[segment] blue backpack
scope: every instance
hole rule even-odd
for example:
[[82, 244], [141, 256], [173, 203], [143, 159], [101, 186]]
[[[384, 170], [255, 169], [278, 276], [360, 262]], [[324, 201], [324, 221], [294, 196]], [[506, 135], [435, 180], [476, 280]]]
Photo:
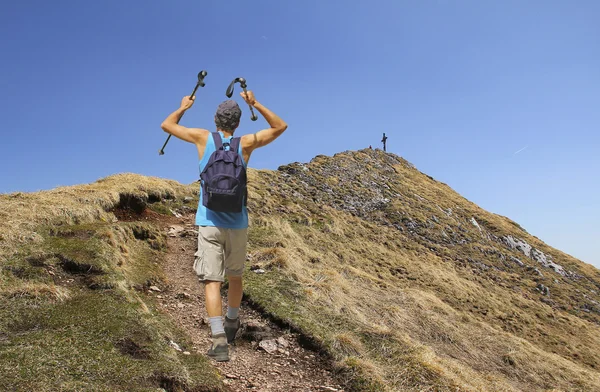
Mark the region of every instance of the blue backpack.
[[[247, 177], [242, 158], [238, 153], [241, 137], [232, 138], [230, 143], [223, 144], [221, 137], [219, 133], [212, 133], [216, 149], [211, 155], [208, 162], [200, 175], [202, 181], [203, 205], [207, 208], [213, 211], [224, 212], [241, 212], [243, 204], [245, 206], [247, 195]], [[224, 148], [229, 144], [229, 150]]]

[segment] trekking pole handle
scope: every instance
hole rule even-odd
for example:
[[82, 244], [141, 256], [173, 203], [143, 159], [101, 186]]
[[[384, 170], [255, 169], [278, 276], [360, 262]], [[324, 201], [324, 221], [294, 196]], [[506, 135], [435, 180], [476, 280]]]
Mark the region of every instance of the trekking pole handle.
[[[240, 81], [240, 86], [241, 86], [244, 92], [247, 96], [247, 87], [246, 82], [244, 78], [238, 78], [239, 83]], [[255, 113], [254, 114], [253, 108], [249, 103], [248, 105], [251, 112], [251, 119], [252, 121], [256, 121], [258, 118]]]
[[239, 81], [237, 80], [240, 78], [236, 78], [231, 82], [226, 91], [226, 96], [229, 98], [231, 98], [233, 94], [234, 88], [235, 83]]
[[[204, 79], [207, 75], [207, 71], [206, 70], [202, 70], [202, 71], [198, 73], [198, 80], [190, 96], [190, 100], [191, 98], [192, 100], [195, 95], [198, 88], [199, 87], [203, 87], [205, 86]], [[160, 151], [159, 152], [159, 155], [164, 155], [164, 149], [167, 145], [172, 135], [170, 133]]]
[[204, 78], [207, 74], [207, 71], [203, 70], [198, 75], [198, 81], [190, 96], [190, 98], [193, 98], [199, 86], [200, 87], [205, 87]]

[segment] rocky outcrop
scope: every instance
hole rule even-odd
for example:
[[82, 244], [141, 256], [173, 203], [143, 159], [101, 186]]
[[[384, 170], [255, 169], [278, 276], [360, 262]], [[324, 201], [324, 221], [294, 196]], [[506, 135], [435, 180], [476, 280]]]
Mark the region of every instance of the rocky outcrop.
[[[367, 218], [375, 211], [384, 209], [391, 201], [401, 199], [402, 195], [391, 188], [387, 183], [393, 181], [396, 173], [392, 166], [403, 162], [398, 158], [388, 156], [389, 165], [384, 165], [378, 158], [366, 161], [358, 161], [351, 159], [343, 160], [328, 160], [327, 164], [321, 165], [294, 163], [279, 167], [278, 171], [286, 178], [293, 177], [296, 183], [301, 185], [301, 189], [295, 189], [291, 196], [298, 198], [309, 197], [318, 204], [325, 204], [363, 218]], [[350, 184], [353, 191], [339, 191], [348, 187]], [[321, 156], [317, 156], [313, 161], [318, 161]]]
[[516, 250], [522, 252], [525, 256], [530, 257], [532, 247], [526, 242], [522, 240], [513, 238], [513, 236], [509, 235], [501, 238], [505, 245], [511, 249]]
[[513, 262], [520, 266], [520, 267], [524, 267], [525, 265], [522, 261], [517, 258], [516, 258], [512, 256], [511, 255], [509, 259]]
[[[566, 271], [564, 267], [554, 262], [551, 256], [546, 254], [540, 250], [533, 247], [524, 240], [508, 235], [500, 238], [500, 242], [510, 249], [517, 251], [534, 261], [542, 265], [543, 267], [551, 269], [558, 274], [565, 277], [574, 278], [578, 276], [577, 274], [569, 271]], [[520, 260], [513, 258], [517, 261], [522, 264]]]
[[564, 276], [568, 275], [562, 266], [558, 264], [553, 262], [551, 257], [545, 254], [539, 250], [534, 247], [531, 252], [531, 258], [544, 266], [544, 267], [553, 269], [557, 273]]

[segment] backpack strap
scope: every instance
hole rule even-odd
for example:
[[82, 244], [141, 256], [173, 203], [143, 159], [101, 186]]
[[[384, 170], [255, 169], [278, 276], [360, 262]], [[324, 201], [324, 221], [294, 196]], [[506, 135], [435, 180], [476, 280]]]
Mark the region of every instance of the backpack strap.
[[217, 150], [219, 150], [223, 148], [223, 145], [221, 137], [219, 133], [217, 132], [213, 132], [212, 134], [216, 149]]
[[233, 152], [238, 153], [239, 145], [240, 145], [241, 137], [235, 137], [237, 138], [232, 138], [230, 142], [230, 151], [235, 151]]

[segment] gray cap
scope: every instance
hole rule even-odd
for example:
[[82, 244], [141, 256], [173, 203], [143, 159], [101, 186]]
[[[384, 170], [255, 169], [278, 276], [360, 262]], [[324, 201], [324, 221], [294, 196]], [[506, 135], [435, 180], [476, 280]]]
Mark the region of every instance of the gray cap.
[[219, 105], [216, 112], [215, 118], [216, 126], [221, 129], [230, 131], [234, 129], [239, 122], [241, 117], [241, 110], [238, 104], [233, 100], [226, 100]]

